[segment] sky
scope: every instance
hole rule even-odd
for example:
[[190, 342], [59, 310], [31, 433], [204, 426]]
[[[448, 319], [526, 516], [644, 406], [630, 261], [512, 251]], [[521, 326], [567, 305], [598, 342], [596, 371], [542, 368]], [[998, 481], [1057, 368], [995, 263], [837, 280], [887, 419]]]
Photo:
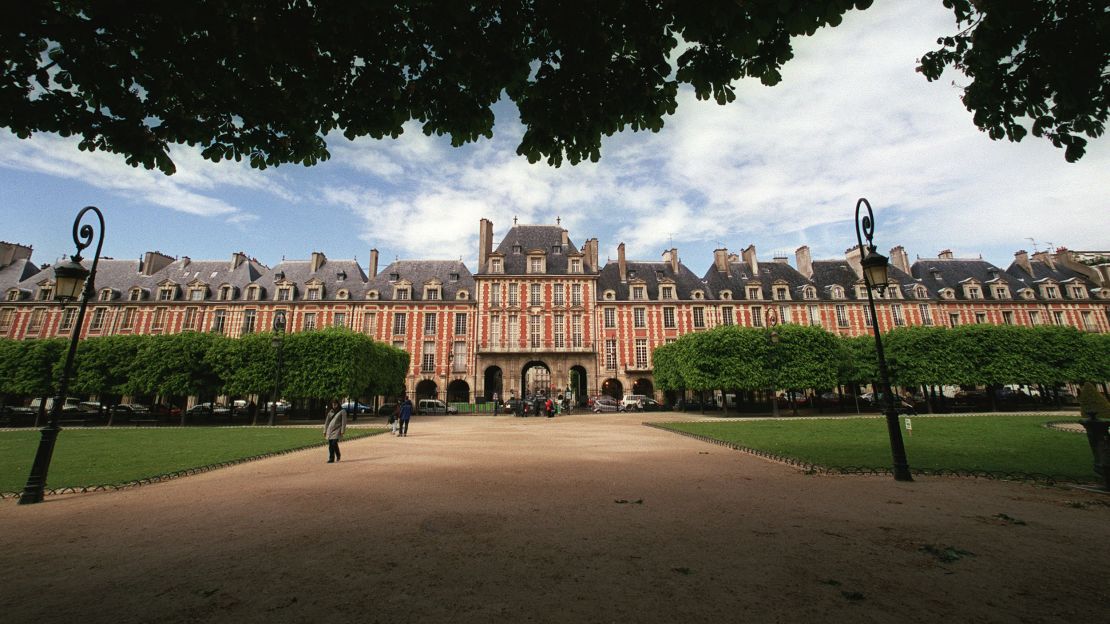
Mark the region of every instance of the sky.
[[518, 218], [521, 224], [562, 224], [579, 248], [587, 238], [599, 238], [601, 259], [616, 258], [617, 244], [625, 242], [629, 259], [657, 260], [664, 249], [676, 247], [683, 262], [699, 275], [708, 270], [716, 247], [738, 252], [754, 243], [761, 259], [793, 254], [797, 246], [809, 245], [814, 259], [840, 258], [855, 241], [854, 211], [857, 199], [865, 196], [876, 211], [875, 243], [882, 252], [903, 244], [912, 259], [950, 249], [963, 258], [981, 256], [1005, 268], [1018, 249], [1110, 249], [1110, 137], [1092, 140], [1083, 159], [1073, 165], [1046, 141], [1030, 136], [1020, 143], [992, 141], [977, 129], [959, 100], [959, 73], [930, 84], [914, 70], [917, 58], [936, 47], [935, 38], [956, 32], [954, 17], [936, 0], [899, 0], [848, 13], [842, 25], [794, 41], [795, 57], [784, 66], [782, 83], [768, 89], [755, 80], [737, 81], [737, 101], [724, 106], [696, 99], [688, 88], [681, 92], [677, 111], [659, 133], [625, 131], [604, 140], [600, 162], [554, 168], [514, 154], [523, 131], [512, 103], [499, 103], [493, 139], [453, 149], [447, 137], [426, 137], [415, 123], [397, 140], [329, 138], [330, 161], [311, 167], [289, 164], [259, 172], [242, 163], [204, 161], [195, 148], [174, 147], [175, 176], [130, 167], [116, 154], [79, 152], [75, 141], [43, 133], [24, 141], [7, 132], [0, 133], [0, 240], [32, 245], [39, 264], [73, 253], [71, 230], [74, 216], [83, 205], [98, 205], [106, 219], [105, 257], [136, 258], [151, 250], [196, 259], [223, 259], [240, 250], [268, 265], [322, 251], [328, 258], [357, 258], [365, 268], [372, 248], [380, 250], [379, 269], [394, 259], [462, 259], [475, 271], [479, 219], [491, 219], [496, 244]]

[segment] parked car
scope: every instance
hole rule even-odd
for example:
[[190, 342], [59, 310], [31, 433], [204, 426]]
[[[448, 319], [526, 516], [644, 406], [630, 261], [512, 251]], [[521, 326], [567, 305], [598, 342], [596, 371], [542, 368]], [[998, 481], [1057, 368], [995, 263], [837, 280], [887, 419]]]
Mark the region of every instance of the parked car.
[[591, 409], [596, 413], [605, 412], [615, 412], [624, 411], [623, 404], [612, 397], [602, 395], [594, 398]]
[[127, 403], [123, 403], [113, 407], [112, 411], [117, 413], [135, 415], [146, 415], [150, 414], [150, 408], [141, 404]]
[[98, 413], [101, 411], [102, 403], [95, 401], [84, 401], [77, 404], [77, 411], [85, 413]]
[[207, 402], [205, 403], [199, 403], [188, 409], [186, 413], [193, 416], [202, 415], [208, 415], [221, 416], [230, 415], [232, 409], [227, 406]]
[[376, 413], [380, 416], [388, 416], [393, 414], [397, 409], [399, 405], [395, 402], [385, 402], [380, 405]]
[[356, 401], [348, 401], [341, 404], [341, 408], [345, 410], [350, 414], [369, 414], [373, 412], [373, 408], [369, 406]]
[[665, 406], [654, 399], [646, 396], [641, 402], [640, 407], [641, 411], [662, 411], [666, 409]]
[[[79, 411], [78, 407], [81, 402], [80, 398], [69, 397], [64, 400], [62, 408], [62, 413], [75, 413]], [[42, 398], [37, 398], [32, 400], [29, 406], [30, 411], [37, 412], [42, 402]], [[49, 413], [53, 407], [54, 398], [46, 398], [46, 412]]]
[[177, 418], [181, 416], [182, 409], [176, 406], [161, 404], [155, 404], [150, 407], [150, 413], [155, 416], [167, 416], [173, 418]]
[[417, 406], [417, 414], [458, 414], [458, 408], [448, 405], [437, 399], [419, 399]]
[[649, 397], [637, 394], [625, 394], [622, 399], [621, 403], [625, 410], [641, 410], [643, 401]]
[[504, 408], [505, 411], [518, 416], [527, 416], [530, 408], [529, 404], [515, 397], [505, 401]]
[[[277, 413], [282, 414], [286, 413], [290, 408], [290, 402], [283, 400], [277, 400]], [[267, 413], [271, 412], [273, 408], [274, 402], [270, 401], [265, 404], [265, 409]]]

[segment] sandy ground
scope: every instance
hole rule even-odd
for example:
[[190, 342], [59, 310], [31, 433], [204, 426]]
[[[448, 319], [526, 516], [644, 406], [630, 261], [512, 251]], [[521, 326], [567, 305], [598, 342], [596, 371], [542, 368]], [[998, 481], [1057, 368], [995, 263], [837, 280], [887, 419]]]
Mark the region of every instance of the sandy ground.
[[[786, 466], [641, 425], [645, 415], [573, 415], [554, 419], [467, 417], [415, 418], [408, 438], [385, 435], [343, 444], [343, 462], [329, 465], [321, 448], [119, 492], [53, 496], [33, 507], [0, 502], [0, 619], [7, 623], [70, 621], [95, 622], [895, 622], [1095, 622], [1110, 612], [1110, 496], [1078, 490], [968, 479], [926, 478], [900, 484], [887, 477], [808, 476]], [[965, 554], [944, 563], [929, 549]]]

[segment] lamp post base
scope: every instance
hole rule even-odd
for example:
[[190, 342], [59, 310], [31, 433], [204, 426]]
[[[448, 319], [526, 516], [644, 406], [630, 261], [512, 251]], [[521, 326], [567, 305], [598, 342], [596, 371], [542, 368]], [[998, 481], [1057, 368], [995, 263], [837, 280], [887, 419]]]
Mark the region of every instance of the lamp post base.
[[46, 483], [46, 476], [60, 428], [53, 424], [45, 427], [41, 430], [41, 437], [30, 475], [18, 502], [20, 504], [32, 504], [42, 502]]
[[890, 411], [885, 414], [892, 451], [893, 459], [893, 474], [896, 481], [912, 482], [913, 480], [908, 464], [898, 416], [896, 412]]

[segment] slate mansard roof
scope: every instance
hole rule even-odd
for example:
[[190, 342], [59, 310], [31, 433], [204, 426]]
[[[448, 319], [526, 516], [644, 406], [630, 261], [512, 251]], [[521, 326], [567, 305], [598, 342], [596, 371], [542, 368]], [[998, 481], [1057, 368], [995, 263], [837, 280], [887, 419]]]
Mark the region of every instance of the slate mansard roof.
[[669, 262], [629, 261], [626, 265], [627, 281], [621, 282], [618, 262], [608, 262], [600, 273], [597, 286], [598, 298], [605, 301], [604, 293], [611, 290], [614, 294], [614, 300], [631, 300], [631, 288], [634, 283], [645, 286], [645, 295], [647, 300], [659, 300], [661, 284], [670, 282], [675, 286], [675, 298], [679, 300], [693, 299], [693, 291], [700, 290], [705, 298], [711, 298], [708, 286], [687, 267], [679, 262], [677, 273]]
[[[473, 276], [464, 263], [459, 261], [417, 260], [398, 260], [388, 265], [365, 285], [363, 298], [383, 300], [395, 300], [396, 286], [407, 285], [411, 287], [409, 300], [426, 301], [426, 286], [437, 286], [441, 288], [439, 301], [472, 300], [475, 296], [475, 284]], [[460, 291], [467, 294], [460, 296]]]
[[504, 257], [504, 275], [523, 275], [527, 273], [527, 260], [529, 251], [541, 250], [546, 258], [546, 275], [570, 275], [568, 255], [580, 256], [581, 252], [568, 237], [564, 245], [563, 240], [567, 231], [560, 226], [537, 225], [514, 225], [504, 236], [494, 252]]

